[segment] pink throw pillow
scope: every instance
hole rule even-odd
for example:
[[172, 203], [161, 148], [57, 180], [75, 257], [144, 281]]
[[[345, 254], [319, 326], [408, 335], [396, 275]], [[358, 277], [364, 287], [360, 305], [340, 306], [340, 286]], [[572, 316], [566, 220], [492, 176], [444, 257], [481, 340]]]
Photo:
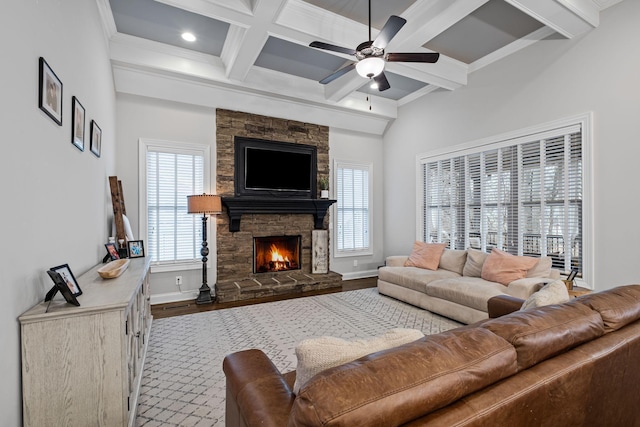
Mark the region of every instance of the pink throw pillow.
[[411, 255], [405, 263], [404, 266], [412, 266], [432, 270], [437, 270], [439, 265], [441, 255], [447, 245], [444, 243], [427, 243], [415, 241]]
[[496, 282], [507, 285], [513, 281], [519, 279], [526, 277], [527, 271], [535, 266], [538, 262], [538, 258], [523, 256], [515, 256], [494, 248], [487, 258], [483, 265], [482, 270], [481, 277], [486, 280]]

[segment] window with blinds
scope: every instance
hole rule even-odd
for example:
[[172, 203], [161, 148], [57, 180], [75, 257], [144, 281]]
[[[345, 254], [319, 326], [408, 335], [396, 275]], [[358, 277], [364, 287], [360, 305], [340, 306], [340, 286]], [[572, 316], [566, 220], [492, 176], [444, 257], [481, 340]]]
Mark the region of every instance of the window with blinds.
[[480, 149], [465, 150], [455, 156], [445, 155], [422, 158], [423, 208], [422, 239], [427, 242], [445, 242], [453, 249], [474, 248], [488, 252], [494, 247], [515, 255], [548, 256], [552, 258], [554, 268], [567, 272], [574, 268], [582, 270], [583, 248], [582, 230], [583, 226], [583, 148], [581, 126], [575, 125], [484, 146]]
[[208, 148], [197, 149], [198, 146], [187, 146], [177, 143], [162, 143], [156, 142], [144, 145], [144, 167], [145, 195], [141, 194], [141, 198], [146, 206], [146, 220], [140, 230], [146, 230], [145, 245], [149, 256], [151, 256], [153, 265], [182, 267], [186, 264], [196, 262], [201, 265], [200, 252], [202, 237], [202, 225], [200, 216], [187, 213], [187, 196], [204, 193], [207, 152]]
[[370, 172], [371, 166], [367, 165], [336, 162], [336, 233], [336, 255], [354, 255], [370, 252]]

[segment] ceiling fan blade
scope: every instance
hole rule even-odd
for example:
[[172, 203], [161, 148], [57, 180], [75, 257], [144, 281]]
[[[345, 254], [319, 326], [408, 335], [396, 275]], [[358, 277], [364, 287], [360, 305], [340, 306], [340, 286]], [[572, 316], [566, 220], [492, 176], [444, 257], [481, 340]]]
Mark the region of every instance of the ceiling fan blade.
[[342, 47], [322, 42], [317, 41], [313, 41], [309, 46], [312, 47], [327, 50], [333, 51], [346, 54], [349, 55], [355, 55], [356, 51], [355, 50]]
[[389, 18], [378, 35], [372, 45], [378, 48], [384, 49], [390, 41], [406, 23], [406, 19], [393, 15], [389, 17]]
[[382, 72], [373, 78], [376, 83], [377, 83], [379, 91], [383, 91], [389, 89], [390, 85], [384, 73], [385, 72]]
[[347, 73], [355, 68], [355, 63], [352, 63], [340, 69], [328, 76], [321, 80], [320, 81], [321, 84], [327, 84]]
[[433, 63], [437, 62], [439, 58], [440, 54], [435, 52], [433, 53], [388, 53], [386, 56], [386, 60], [390, 62], [412, 62]]

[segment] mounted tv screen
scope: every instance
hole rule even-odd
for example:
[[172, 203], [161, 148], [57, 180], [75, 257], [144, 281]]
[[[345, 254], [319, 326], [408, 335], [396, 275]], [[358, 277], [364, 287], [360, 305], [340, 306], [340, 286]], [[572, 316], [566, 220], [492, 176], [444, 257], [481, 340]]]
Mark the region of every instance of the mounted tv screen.
[[317, 161], [316, 147], [308, 145], [270, 141], [249, 138], [235, 137], [235, 184], [236, 196], [285, 197], [314, 198], [316, 190], [316, 169]]

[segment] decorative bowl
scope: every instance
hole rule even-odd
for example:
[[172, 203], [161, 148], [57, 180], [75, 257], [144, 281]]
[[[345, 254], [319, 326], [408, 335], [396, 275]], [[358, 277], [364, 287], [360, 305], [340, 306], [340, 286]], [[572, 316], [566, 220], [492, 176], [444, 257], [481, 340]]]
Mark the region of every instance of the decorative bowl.
[[98, 274], [104, 279], [110, 279], [119, 277], [124, 271], [128, 268], [130, 260], [128, 259], [120, 259], [118, 260], [112, 261], [97, 270]]

